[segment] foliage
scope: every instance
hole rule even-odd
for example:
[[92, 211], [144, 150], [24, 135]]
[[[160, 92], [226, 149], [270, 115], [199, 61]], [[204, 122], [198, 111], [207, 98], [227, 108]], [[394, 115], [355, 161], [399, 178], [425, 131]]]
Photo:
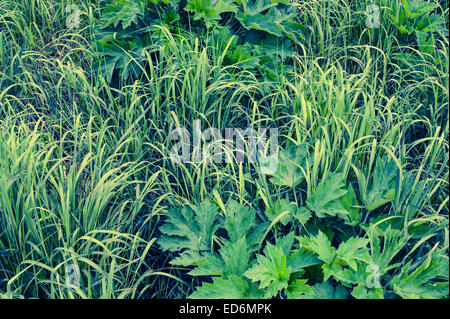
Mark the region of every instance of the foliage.
[[[221, 298], [341, 299], [448, 298], [449, 98], [448, 1], [382, 0], [375, 11], [373, 1], [201, 0], [76, 0], [69, 8], [64, 0], [0, 0], [0, 298], [80, 299], [85, 298]], [[192, 161], [176, 163], [171, 160], [175, 129], [190, 134], [189, 152], [198, 121], [202, 132], [208, 129], [220, 132], [218, 154], [228, 138], [223, 133], [227, 128], [278, 129], [276, 151], [258, 150], [256, 161], [250, 161], [250, 139], [245, 139], [241, 162], [235, 151], [223, 161]], [[201, 146], [212, 142], [205, 133], [200, 138]], [[366, 21], [379, 18], [379, 28]]]
[[[276, 66], [259, 57], [270, 52], [274, 59], [281, 58], [281, 62], [288, 56], [290, 43], [299, 44], [301, 25], [295, 21], [296, 9], [286, 1], [264, 0], [239, 1], [231, 0], [188, 0], [186, 4], [178, 1], [162, 1], [140, 0], [127, 1], [117, 0], [107, 5], [102, 12], [102, 23], [97, 30], [96, 51], [100, 53], [96, 62], [96, 67], [110, 83], [116, 69], [120, 78], [125, 80], [139, 77], [143, 67], [142, 63], [145, 52], [150, 51], [164, 39], [163, 32], [159, 27], [163, 26], [183, 37], [192, 37], [188, 32], [197, 32], [191, 26], [190, 19], [199, 23], [207, 29], [217, 29], [219, 33], [228, 35], [226, 41], [233, 41], [227, 52], [227, 62], [233, 64], [237, 64], [248, 59], [255, 60], [255, 64], [245, 66], [253, 68], [257, 67], [262, 73], [274, 75]], [[227, 15], [241, 25], [231, 33], [229, 27], [221, 22], [223, 17]], [[233, 39], [233, 33], [239, 36]], [[246, 67], [240, 63], [239, 67]]]
[[[357, 298], [383, 298], [385, 294], [394, 293], [405, 298], [441, 298], [446, 296], [448, 288], [448, 269], [443, 256], [438, 256], [432, 251], [426, 261], [408, 276], [411, 260], [397, 273], [389, 270], [398, 268], [389, 264], [405, 245], [405, 241], [398, 232], [389, 228], [383, 236], [384, 248], [380, 251], [380, 242], [376, 226], [369, 227], [365, 237], [350, 237], [335, 247], [325, 233], [319, 230], [316, 235], [303, 235], [297, 238], [295, 229], [282, 237], [276, 237], [275, 244], [271, 244], [262, 234], [267, 235], [267, 223], [264, 228], [257, 227], [256, 212], [235, 201], [230, 201], [222, 219], [218, 208], [208, 201], [204, 201], [190, 215], [184, 214], [186, 218], [180, 218], [180, 212], [186, 212], [186, 208], [180, 208], [175, 212], [170, 212], [166, 223], [159, 228], [165, 235], [158, 240], [162, 249], [179, 253], [170, 264], [195, 267], [187, 274], [194, 276], [211, 276], [212, 283], [204, 282], [191, 294], [190, 298], [270, 298], [274, 297], [291, 298], [344, 298], [351, 294]], [[322, 274], [320, 281], [315, 282], [304, 276], [309, 270], [320, 265]], [[389, 277], [390, 287], [382, 287], [379, 282], [373, 284], [370, 280], [374, 269], [379, 281], [381, 276]], [[197, 216], [205, 216], [209, 217], [203, 220], [208, 232], [192, 225]], [[289, 204], [277, 202], [277, 205], [287, 205], [286, 213], [296, 211]], [[224, 220], [212, 232], [210, 226], [220, 219]], [[208, 240], [201, 250], [198, 238]], [[216, 238], [217, 248], [211, 241], [212, 236]], [[284, 225], [293, 220], [279, 220]], [[436, 276], [446, 281], [434, 282]], [[227, 232], [227, 236], [215, 235]], [[296, 237], [299, 245], [293, 245]], [[196, 240], [184, 241], [188, 237]], [[189, 227], [188, 231], [180, 230]]]

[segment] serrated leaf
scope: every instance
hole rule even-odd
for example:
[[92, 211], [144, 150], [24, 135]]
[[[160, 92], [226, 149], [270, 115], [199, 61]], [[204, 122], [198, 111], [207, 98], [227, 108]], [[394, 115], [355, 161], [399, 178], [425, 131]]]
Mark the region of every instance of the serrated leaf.
[[168, 250], [174, 252], [186, 249], [197, 251], [207, 251], [212, 249], [211, 245], [212, 237], [216, 230], [221, 226], [218, 217], [218, 208], [209, 201], [203, 201], [195, 211], [188, 207], [173, 209], [169, 210], [167, 216], [168, 218], [166, 223], [159, 229], [164, 235], [157, 241], [163, 250]]
[[[263, 31], [275, 36], [281, 37], [285, 34], [286, 30], [282, 24], [288, 22], [292, 19], [292, 13], [287, 12], [287, 11], [272, 7], [266, 14], [252, 14], [247, 11], [241, 12], [235, 16], [247, 30], [252, 30], [250, 29], [256, 30]], [[256, 12], [257, 10], [253, 10]]]
[[356, 198], [355, 192], [352, 186], [350, 184], [347, 189], [347, 193], [341, 197], [340, 201], [341, 201], [345, 210], [348, 214], [344, 214], [338, 213], [337, 215], [346, 221], [344, 222], [351, 226], [355, 226], [360, 223], [361, 219], [361, 215], [358, 206], [359, 204]]
[[273, 245], [268, 243], [264, 251], [265, 255], [257, 254], [257, 263], [244, 273], [244, 276], [255, 282], [260, 282], [259, 287], [261, 289], [267, 288], [265, 297], [268, 298], [275, 296], [278, 291], [287, 287], [291, 271], [290, 267], [287, 267], [287, 261], [282, 249]]
[[383, 299], [384, 297], [383, 293], [383, 289], [381, 288], [368, 289], [368, 288], [362, 285], [357, 285], [353, 290], [351, 294], [357, 299]]
[[340, 244], [336, 252], [336, 257], [345, 262], [349, 266], [356, 271], [357, 267], [356, 261], [362, 261], [370, 264], [370, 257], [368, 253], [367, 243], [368, 245], [369, 240], [367, 239], [356, 237], [351, 237], [347, 241]]
[[341, 173], [331, 173], [317, 186], [312, 196], [307, 199], [306, 203], [309, 209], [313, 211], [320, 219], [327, 215], [334, 216], [341, 214], [347, 215], [348, 214], [341, 200], [341, 199], [348, 191], [345, 187], [345, 180]]
[[189, 266], [197, 264], [203, 260], [204, 256], [202, 256], [198, 251], [194, 251], [188, 250], [176, 257], [170, 261], [170, 264], [180, 266]]
[[243, 13], [244, 15], [253, 16], [261, 15], [267, 10], [273, 7], [277, 6], [277, 4], [275, 1], [267, 0], [248, 0], [250, 1], [245, 0], [244, 2], [243, 0]]
[[107, 6], [103, 11], [102, 16], [102, 21], [104, 21], [101, 28], [105, 28], [113, 24], [116, 28], [120, 22], [123, 29], [128, 28], [132, 23], [137, 24], [139, 17], [144, 16], [145, 6], [146, 1], [138, 0], [117, 0]]
[[102, 58], [94, 62], [93, 66], [95, 71], [101, 72], [108, 82], [111, 82], [114, 70], [119, 70], [119, 77], [126, 80], [131, 76], [138, 76], [141, 72], [140, 66], [141, 64], [140, 55], [144, 49], [144, 45], [142, 41], [135, 42], [115, 40], [111, 42], [107, 42], [106, 40], [97, 41], [97, 47], [98, 53], [95, 55]]
[[[386, 230], [382, 231], [376, 226], [372, 225], [366, 229], [369, 238], [370, 244], [370, 252], [372, 263], [378, 266], [381, 274], [383, 274], [391, 269], [390, 263], [406, 244], [406, 240], [404, 236], [402, 231], [393, 229], [389, 225]], [[380, 238], [384, 238], [381, 242]]]
[[336, 255], [336, 249], [332, 246], [330, 241], [324, 233], [319, 230], [317, 236], [305, 237], [299, 237], [300, 246], [312, 251], [318, 255], [318, 258], [326, 263], [332, 263]]
[[307, 251], [302, 248], [300, 249], [295, 251], [291, 254], [288, 256], [287, 263], [290, 268], [291, 266], [291, 271], [293, 272], [297, 272], [302, 270], [303, 268], [319, 264], [321, 263], [319, 259], [317, 258], [313, 252]]
[[304, 299], [348, 299], [348, 294], [347, 289], [340, 285], [338, 285], [335, 287], [331, 285], [327, 280], [326, 282], [317, 284], [311, 287], [312, 293], [305, 293], [297, 298]]
[[233, 200], [227, 204], [226, 210], [226, 214], [224, 226], [227, 231], [229, 237], [231, 242], [235, 242], [244, 237], [249, 233], [250, 229], [254, 226], [256, 217], [256, 211]]
[[188, 0], [188, 4], [185, 8], [185, 10], [194, 13], [194, 20], [202, 20], [205, 24], [207, 28], [217, 25], [217, 22], [220, 18], [220, 14], [227, 12], [237, 12], [237, 8], [232, 0]]
[[291, 232], [281, 238], [277, 238], [276, 242], [276, 246], [280, 247], [285, 255], [287, 256], [290, 254], [295, 238], [295, 233], [293, 232]]
[[272, 207], [270, 207], [265, 211], [266, 215], [270, 221], [274, 221], [278, 216], [284, 214], [279, 221], [280, 222], [284, 225], [288, 224], [292, 219], [292, 215], [296, 212], [298, 208], [296, 204], [285, 199], [278, 199], [274, 204]]
[[235, 275], [231, 275], [228, 279], [224, 279], [219, 277], [213, 278], [213, 283], [203, 283], [203, 285], [197, 288], [195, 292], [191, 294], [189, 298], [194, 299], [257, 299], [261, 298], [262, 292], [249, 283], [243, 279]]
[[410, 19], [414, 19], [429, 12], [437, 7], [437, 4], [436, 4], [432, 2], [421, 0], [402, 0], [402, 7], [404, 10], [406, 17]]
[[210, 256], [205, 256], [201, 259], [196, 261], [196, 267], [187, 274], [194, 276], [221, 276], [225, 270], [225, 266], [222, 260], [214, 256], [208, 255]]
[[398, 275], [393, 278], [390, 286], [394, 292], [403, 298], [408, 299], [436, 299], [448, 297], [449, 293], [449, 267], [448, 256], [444, 257], [438, 252], [430, 252], [425, 260], [421, 265], [414, 269], [411, 266], [412, 261], [408, 262]]
[[297, 220], [304, 226], [305, 226], [307, 222], [308, 222], [312, 215], [311, 211], [309, 210], [305, 207], [299, 207], [295, 213], [294, 212], [293, 217]]
[[240, 276], [247, 270], [250, 258], [250, 252], [247, 245], [245, 236], [237, 241], [225, 244], [220, 250], [220, 254], [222, 258], [225, 265], [225, 274], [232, 274]]
[[300, 183], [304, 179], [304, 175], [301, 168], [302, 167], [306, 170], [307, 145], [305, 144], [300, 145], [291, 145], [284, 149], [280, 150], [278, 160], [278, 166], [276, 171], [271, 179], [270, 178], [271, 182], [277, 185], [294, 187]]
[[378, 160], [376, 163], [375, 169], [373, 173], [372, 182], [369, 188], [365, 197], [365, 203], [367, 211], [372, 211], [377, 208], [393, 200], [395, 193], [395, 179], [398, 173], [396, 164], [392, 161], [388, 163], [382, 160]]
[[306, 284], [307, 280], [303, 280], [299, 279], [300, 280], [297, 280], [293, 283], [289, 285], [287, 289], [285, 290], [287, 298], [290, 299], [297, 299], [308, 294], [312, 294], [312, 290], [310, 286]]

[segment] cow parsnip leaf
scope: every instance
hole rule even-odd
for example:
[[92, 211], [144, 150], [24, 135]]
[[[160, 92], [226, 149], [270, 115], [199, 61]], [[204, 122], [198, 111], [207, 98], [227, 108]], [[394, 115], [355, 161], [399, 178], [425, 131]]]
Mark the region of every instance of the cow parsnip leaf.
[[102, 58], [93, 63], [94, 70], [101, 72], [108, 82], [111, 82], [114, 70], [119, 70], [119, 77], [123, 79], [127, 79], [131, 76], [138, 76], [141, 72], [141, 64], [140, 57], [145, 47], [144, 39], [137, 39], [135, 42], [131, 41], [123, 41], [119, 40], [109, 41], [111, 37], [106, 37], [102, 40], [98, 40], [96, 44], [98, 52], [96, 55]]
[[295, 233], [293, 232], [291, 232], [286, 235], [280, 238], [277, 238], [276, 241], [276, 246], [281, 248], [284, 254], [287, 256], [291, 253], [291, 251], [295, 238]]
[[346, 287], [351, 287], [354, 285], [364, 285], [365, 287], [369, 274], [366, 270], [368, 269], [366, 264], [362, 262], [357, 262], [357, 269], [355, 270], [346, 266], [345, 268], [338, 264], [333, 264], [336, 266], [332, 268], [330, 266], [330, 273], [329, 275]]
[[196, 260], [194, 269], [187, 274], [195, 276], [222, 276], [226, 277], [230, 275], [234, 275], [241, 276], [247, 270], [251, 254], [251, 252], [247, 245], [245, 237], [243, 237], [235, 242], [225, 241], [224, 245], [219, 251], [219, 256], [215, 255], [205, 255], [203, 258]]
[[298, 208], [296, 204], [287, 200], [282, 198], [277, 200], [272, 207], [269, 207], [265, 212], [266, 215], [270, 221], [274, 221], [278, 216], [284, 214], [279, 221], [280, 222], [284, 225], [285, 225], [292, 221], [292, 215], [297, 212]]
[[293, 13], [273, 7], [265, 14], [246, 14], [246, 11], [239, 13], [236, 17], [246, 29], [251, 30], [257, 30], [266, 32], [277, 37], [283, 37], [286, 32], [286, 30], [283, 24], [290, 21], [293, 17]]
[[300, 246], [312, 251], [317, 254], [319, 259], [328, 264], [332, 263], [336, 255], [336, 248], [331, 245], [331, 242], [325, 234], [319, 230], [317, 236], [305, 237], [299, 237]]
[[312, 216], [312, 214], [310, 210], [309, 210], [305, 207], [299, 207], [295, 213], [293, 215], [294, 219], [298, 220], [304, 227], [306, 224]]
[[232, 12], [237, 13], [237, 8], [235, 4], [234, 4], [232, 0], [188, 0], [188, 3], [184, 10], [194, 13], [194, 20], [203, 20], [207, 28], [217, 25], [217, 23], [220, 18], [220, 14], [227, 12]]
[[438, 5], [432, 1], [418, 0], [402, 0], [402, 9], [404, 10], [406, 18], [413, 19], [417, 18], [422, 15], [428, 13], [437, 7], [438, 7]]
[[370, 289], [361, 284], [355, 287], [352, 292], [351, 295], [357, 299], [384, 299], [383, 289], [381, 288], [376, 288]]
[[321, 268], [323, 273], [323, 280], [326, 281], [331, 277], [338, 273], [342, 271], [343, 267], [337, 263], [331, 262], [333, 263], [326, 263], [322, 264]]
[[225, 271], [225, 266], [223, 262], [220, 258], [211, 255], [207, 255], [200, 259], [195, 261], [196, 267], [192, 270], [187, 273], [192, 276], [221, 276]]
[[297, 280], [293, 283], [289, 285], [285, 292], [288, 299], [298, 299], [308, 294], [312, 294], [314, 292], [313, 291], [310, 286], [306, 284], [307, 280], [302, 279], [298, 279], [300, 280]]
[[368, 239], [357, 237], [353, 237], [340, 244], [336, 252], [336, 257], [343, 261], [355, 271], [357, 267], [356, 261], [362, 261], [368, 263], [370, 263], [371, 260], [369, 255], [367, 246], [369, 241]]
[[300, 248], [300, 249], [294, 251], [288, 256], [287, 261], [288, 265], [293, 273], [301, 271], [304, 268], [315, 265], [320, 264], [321, 262], [316, 256], [313, 252]]
[[188, 266], [198, 264], [206, 257], [197, 251], [186, 250], [178, 256], [171, 260], [170, 264], [174, 265], [183, 266]]
[[374, 274], [373, 270], [370, 266], [363, 262], [357, 261], [357, 270], [350, 268], [344, 268], [339, 265], [337, 265], [330, 275], [344, 286], [350, 289], [354, 287], [351, 295], [358, 299], [384, 299], [384, 292], [380, 282], [382, 273], [378, 272]]
[[270, 180], [273, 183], [277, 185], [294, 187], [300, 183], [304, 179], [304, 175], [302, 171], [301, 167], [306, 170], [306, 159], [308, 155], [307, 150], [307, 144], [302, 144], [300, 145], [291, 145], [284, 149], [280, 150], [279, 154], [278, 165], [277, 169]]
[[243, 7], [243, 11], [242, 14], [248, 16], [254, 16], [261, 15], [267, 10], [278, 5], [275, 1], [267, 0], [243, 0], [242, 3]]
[[101, 28], [105, 28], [111, 25], [117, 27], [120, 23], [123, 29], [127, 28], [133, 24], [137, 24], [139, 18], [143, 16], [145, 11], [147, 1], [143, 0], [117, 0], [112, 3], [107, 5], [102, 14], [102, 21], [104, 21]]
[[345, 223], [351, 226], [355, 226], [360, 223], [361, 217], [358, 200], [356, 199], [356, 195], [353, 186], [349, 185], [347, 189], [347, 193], [340, 198], [341, 203], [342, 203], [344, 208], [347, 213], [342, 214], [338, 212], [337, 215], [343, 219], [344, 219]]
[[287, 287], [291, 272], [291, 268], [287, 266], [287, 259], [281, 248], [280, 248], [268, 243], [264, 250], [264, 255], [257, 254], [257, 262], [248, 270], [243, 275], [254, 282], [259, 282], [259, 289], [266, 289], [265, 297], [270, 298], [276, 295], [281, 290]]
[[397, 167], [394, 161], [390, 161], [389, 163], [385, 163], [387, 162], [381, 159], [376, 162], [375, 169], [373, 173], [371, 186], [369, 188], [365, 197], [365, 203], [367, 211], [372, 211], [377, 208], [393, 200], [395, 193], [395, 179], [397, 175], [398, 171]]
[[299, 295], [297, 298], [302, 299], [348, 299], [348, 290], [341, 285], [337, 285], [336, 288], [327, 281], [323, 283], [314, 284], [316, 285], [312, 286], [311, 287], [312, 292]]
[[169, 210], [167, 222], [159, 228], [162, 234], [158, 242], [163, 250], [168, 250], [174, 252], [186, 249], [194, 251], [207, 251], [211, 250], [212, 237], [221, 224], [218, 212], [218, 207], [213, 204], [209, 201], [203, 201], [195, 211], [188, 207], [178, 208]]
[[385, 231], [381, 231], [376, 225], [371, 225], [365, 230], [368, 235], [370, 243], [370, 252], [372, 263], [378, 266], [381, 274], [385, 273], [395, 266], [390, 264], [394, 258], [401, 250], [405, 245], [407, 241], [404, 236], [402, 231], [393, 229], [389, 225]]
[[191, 294], [189, 298], [194, 299], [260, 299], [262, 295], [263, 291], [260, 290], [252, 284], [241, 278], [235, 275], [231, 275], [226, 279], [219, 277], [213, 278], [213, 283], [203, 283], [203, 285], [197, 288], [195, 292]]
[[246, 238], [247, 244], [250, 249], [254, 250], [258, 249], [263, 236], [268, 226], [268, 223], [256, 223], [256, 210], [241, 204], [233, 200], [231, 200], [226, 207], [226, 213], [224, 227], [227, 232], [230, 241], [235, 242], [244, 237]]
[[448, 255], [444, 256], [439, 252], [435, 252], [431, 251], [428, 255], [424, 262], [415, 269], [411, 266], [412, 260], [408, 262], [398, 275], [393, 278], [390, 287], [394, 292], [403, 298], [408, 299], [436, 299], [448, 297], [449, 293], [449, 264]]
[[348, 215], [349, 214], [346, 210], [341, 200], [342, 197], [347, 194], [348, 191], [345, 187], [345, 180], [342, 174], [338, 173], [331, 173], [317, 186], [313, 194], [307, 199], [306, 203], [309, 209], [313, 211], [320, 219], [328, 215], [335, 216], [338, 214]]
[[222, 258], [225, 266], [225, 275], [233, 274], [238, 276], [242, 276], [245, 271], [247, 270], [250, 259], [251, 253], [247, 245], [245, 236], [237, 241], [225, 244], [219, 251]]
[[244, 237], [249, 233], [251, 228], [255, 225], [256, 216], [256, 212], [252, 209], [233, 200], [231, 200], [227, 205], [224, 226], [231, 242], [235, 242]]

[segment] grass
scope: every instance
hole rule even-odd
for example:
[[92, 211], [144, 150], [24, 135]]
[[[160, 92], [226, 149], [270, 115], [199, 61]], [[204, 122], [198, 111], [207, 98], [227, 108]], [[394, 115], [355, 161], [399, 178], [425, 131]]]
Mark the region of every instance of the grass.
[[[412, 237], [411, 253], [418, 262], [436, 245], [448, 254], [448, 100], [449, 48], [447, 36], [436, 36], [435, 54], [421, 52], [411, 43], [405, 43], [385, 14], [381, 16], [381, 29], [367, 29], [362, 22], [368, 1], [296, 1], [308, 31], [287, 69], [273, 78], [259, 76], [238, 66], [224, 63], [228, 41], [212, 33], [182, 38], [162, 26], [163, 41], [143, 57], [145, 66], [137, 79], [129, 82], [116, 76], [110, 84], [93, 67], [93, 39], [105, 1], [83, 0], [73, 1], [81, 10], [81, 27], [67, 29], [65, 8], [70, 1], [42, 0], [0, 0], [0, 296], [7, 298], [185, 298], [198, 286], [200, 280], [186, 275], [185, 269], [168, 264], [172, 255], [161, 251], [156, 243], [160, 235], [158, 228], [170, 208], [186, 205], [194, 207], [207, 198], [225, 203], [232, 198], [257, 210], [259, 216], [280, 197], [303, 205], [326, 176], [339, 170], [355, 188], [361, 204], [368, 195], [376, 162], [392, 160], [396, 163], [395, 200], [373, 211], [360, 207], [363, 222], [379, 216], [395, 216], [401, 218], [403, 235]], [[195, 119], [201, 119], [202, 128], [259, 127], [279, 128], [280, 146], [305, 143], [309, 145], [312, 162], [304, 171], [305, 183], [293, 188], [271, 184], [268, 177], [260, 174], [254, 163], [172, 163], [168, 157], [172, 146], [169, 134], [176, 127], [186, 127], [190, 132]], [[82, 288], [72, 288], [65, 285], [67, 266], [73, 263], [81, 269]], [[440, 6], [448, 20], [448, 1], [440, 1]], [[425, 228], [419, 236], [410, 233], [415, 227]], [[414, 64], [404, 59], [405, 55], [414, 55]], [[401, 261], [395, 271], [400, 271], [404, 265]]]

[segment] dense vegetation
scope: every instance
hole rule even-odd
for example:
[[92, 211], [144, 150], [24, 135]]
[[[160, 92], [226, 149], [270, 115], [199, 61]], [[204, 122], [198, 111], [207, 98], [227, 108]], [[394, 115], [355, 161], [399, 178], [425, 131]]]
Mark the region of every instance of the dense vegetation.
[[[0, 298], [449, 298], [449, 162], [449, 82], [448, 1], [399, 0], [203, 0], [0, 0]], [[207, 156], [197, 161], [174, 162], [171, 158], [173, 129], [184, 128], [193, 133], [196, 119], [202, 128], [278, 129], [278, 154], [275, 166], [267, 170], [268, 155], [258, 154], [257, 162], [249, 160], [249, 144], [242, 163], [232, 153], [226, 161], [209, 161]], [[75, 271], [77, 282], [69, 285], [66, 277]]]

